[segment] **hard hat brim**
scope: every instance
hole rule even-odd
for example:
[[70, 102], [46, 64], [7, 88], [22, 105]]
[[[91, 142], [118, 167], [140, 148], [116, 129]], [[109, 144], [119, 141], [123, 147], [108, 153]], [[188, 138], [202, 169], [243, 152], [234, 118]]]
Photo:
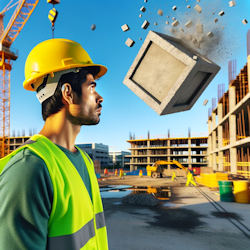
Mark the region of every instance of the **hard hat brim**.
[[57, 72], [68, 69], [73, 68], [77, 68], [92, 67], [99, 66], [100, 68], [100, 69], [99, 73], [95, 76], [94, 75], [94, 79], [98, 79], [104, 75], [105, 75], [107, 71], [107, 67], [104, 66], [99, 64], [75, 64], [73, 65], [72, 65], [58, 69], [57, 70], [53, 72], [49, 71], [49, 72], [36, 73], [35, 79], [34, 77], [33, 77], [24, 81], [23, 84], [24, 89], [31, 91], [35, 91], [31, 86], [31, 84], [35, 82], [38, 78], [46, 75], [49, 74]]

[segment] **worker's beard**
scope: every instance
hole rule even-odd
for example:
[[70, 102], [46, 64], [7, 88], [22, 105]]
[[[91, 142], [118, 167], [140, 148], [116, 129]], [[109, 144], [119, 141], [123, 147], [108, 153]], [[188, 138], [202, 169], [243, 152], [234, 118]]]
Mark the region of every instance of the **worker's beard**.
[[97, 107], [93, 108], [86, 104], [77, 105], [73, 104], [71, 104], [67, 115], [67, 119], [73, 124], [82, 126], [83, 125], [95, 125], [99, 123], [100, 121], [100, 117], [99, 119], [100, 113], [97, 113], [96, 111]]

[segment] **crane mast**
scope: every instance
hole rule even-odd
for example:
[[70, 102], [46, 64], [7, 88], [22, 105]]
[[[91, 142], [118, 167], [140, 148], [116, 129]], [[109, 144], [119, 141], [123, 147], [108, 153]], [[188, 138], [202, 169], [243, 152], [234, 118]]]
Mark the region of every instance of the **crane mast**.
[[[39, 0], [20, 0], [18, 1], [10, 7], [8, 7], [13, 0], [10, 1], [10, 2], [0, 14], [0, 157], [3, 157], [9, 154], [10, 150], [10, 72], [12, 68], [12, 61], [18, 59], [18, 50], [10, 49], [11, 44], [12, 44], [22, 29], [32, 13], [37, 4]], [[9, 9], [17, 4], [17, 6], [5, 30], [4, 28], [3, 21], [5, 11], [6, 12]]]

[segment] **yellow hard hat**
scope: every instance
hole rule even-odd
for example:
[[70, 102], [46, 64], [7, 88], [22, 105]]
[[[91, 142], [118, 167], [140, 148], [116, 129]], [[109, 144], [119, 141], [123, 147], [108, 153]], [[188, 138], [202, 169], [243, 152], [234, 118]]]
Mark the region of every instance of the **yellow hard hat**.
[[95, 78], [99, 78], [107, 72], [107, 68], [105, 66], [93, 63], [88, 53], [84, 50], [80, 44], [71, 40], [65, 39], [51, 39], [42, 42], [32, 49], [28, 56], [26, 60], [25, 67], [25, 80], [23, 83], [23, 87], [27, 90], [34, 91], [36, 90], [32, 88], [31, 84], [36, 82], [37, 79], [49, 74], [53, 77], [55, 72], [61, 71], [73, 68], [77, 68], [99, 66], [101, 70]]

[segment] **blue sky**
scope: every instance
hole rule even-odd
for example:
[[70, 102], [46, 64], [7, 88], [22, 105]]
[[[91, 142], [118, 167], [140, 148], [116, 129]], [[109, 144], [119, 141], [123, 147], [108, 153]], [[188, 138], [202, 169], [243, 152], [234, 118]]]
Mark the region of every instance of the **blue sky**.
[[[236, 6], [230, 8], [227, 0], [201, 0], [199, 4], [203, 10], [202, 14], [198, 14], [193, 8], [197, 4], [197, 0], [179, 1], [156, 1], [150, 0], [146, 3], [142, 0], [96, 0], [88, 1], [76, 0], [72, 1], [62, 0], [60, 4], [55, 6], [59, 13], [55, 26], [55, 37], [71, 39], [81, 44], [89, 54], [94, 63], [99, 63], [108, 67], [108, 73], [97, 82], [97, 90], [104, 98], [100, 124], [93, 126], [83, 126], [77, 138], [76, 143], [94, 142], [109, 145], [111, 150], [127, 150], [130, 144], [125, 141], [129, 139], [129, 131], [138, 136], [146, 136], [149, 129], [151, 136], [167, 134], [169, 129], [172, 136], [187, 136], [189, 126], [192, 133], [207, 133], [208, 108], [212, 106], [212, 98], [217, 97], [217, 84], [225, 83], [227, 91], [228, 81], [228, 60], [237, 59], [237, 73], [243, 68], [247, 61], [246, 42], [246, 36], [250, 23], [244, 26], [241, 20], [246, 19], [250, 22], [250, 2], [246, 0], [236, 0]], [[165, 24], [166, 21], [172, 22], [172, 16], [180, 21], [180, 28], [189, 20], [197, 21], [199, 19], [203, 23], [205, 31], [214, 31], [216, 39], [220, 37], [219, 42], [210, 44], [204, 51], [211, 50], [206, 56], [222, 67], [220, 71], [203, 93], [191, 110], [170, 115], [160, 116], [122, 83], [147, 34], [151, 30], [172, 35], [169, 30], [170, 26]], [[19, 50], [19, 57], [13, 64], [13, 68], [11, 72], [11, 130], [25, 130], [27, 135], [30, 128], [36, 128], [37, 133], [41, 130], [44, 124], [41, 113], [41, 106], [34, 92], [27, 91], [23, 88], [25, 60], [31, 49], [39, 43], [52, 37], [51, 32], [51, 25], [47, 17], [52, 5], [45, 0], [40, 0], [35, 10], [12, 46]], [[125, 42], [128, 37], [135, 41], [133, 48], [126, 47]], [[143, 30], [141, 26], [145, 19], [151, 23], [147, 30]], [[131, 29], [127, 32], [123, 32], [120, 27], [126, 23]], [[5, 27], [12, 13], [11, 9], [6, 15], [4, 22]], [[10, 0], [1, 0], [0, 9], [1, 11]], [[162, 17], [157, 14], [159, 8], [165, 13]], [[206, 106], [201, 105], [205, 99], [210, 100]], [[143, 5], [146, 9], [145, 14], [139, 11]], [[218, 13], [222, 10], [226, 13], [221, 18]], [[90, 28], [93, 23], [97, 29], [93, 32]], [[220, 20], [216, 25], [213, 21], [216, 17]], [[173, 5], [177, 5], [177, 11], [172, 10]], [[185, 8], [189, 3], [190, 9]], [[139, 14], [143, 15], [139, 19]]]

